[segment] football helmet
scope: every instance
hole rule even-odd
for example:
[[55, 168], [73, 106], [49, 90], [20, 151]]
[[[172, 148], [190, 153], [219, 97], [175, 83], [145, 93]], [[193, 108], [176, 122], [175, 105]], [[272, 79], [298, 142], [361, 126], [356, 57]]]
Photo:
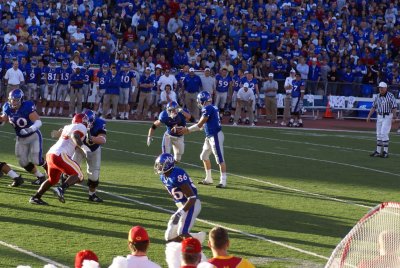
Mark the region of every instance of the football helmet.
[[52, 58], [49, 62], [49, 66], [54, 67], [56, 66], [56, 61], [53, 59]]
[[15, 89], [10, 92], [8, 97], [8, 101], [12, 109], [18, 109], [21, 105], [23, 101], [24, 94], [22, 90], [20, 89]]
[[72, 123], [75, 124], [80, 124], [78, 123], [85, 125], [87, 128], [88, 126], [88, 120], [89, 122], [87, 115], [83, 113], [78, 113], [80, 114], [75, 114], [72, 120]]
[[109, 64], [107, 63], [103, 63], [102, 68], [104, 70], [108, 70], [109, 68]]
[[63, 59], [62, 64], [63, 69], [67, 69], [69, 67], [69, 63], [68, 60], [64, 60]]
[[34, 58], [31, 62], [31, 66], [36, 67], [38, 65], [38, 61], [35, 59]]
[[166, 107], [167, 112], [169, 117], [171, 118], [175, 118], [178, 114], [178, 110], [179, 106], [177, 102], [173, 101], [172, 101], [168, 103]]
[[89, 61], [85, 61], [83, 64], [83, 67], [87, 69], [88, 68], [90, 67], [90, 62]]
[[160, 175], [165, 173], [171, 170], [175, 167], [175, 161], [173, 155], [166, 153], [162, 153], [164, 154], [159, 155], [156, 160], [154, 165], [154, 169], [155, 173]]
[[207, 91], [204, 91], [200, 92], [197, 96], [197, 100], [198, 106], [200, 109], [203, 108], [205, 103], [207, 102], [211, 102], [212, 100], [212, 98], [209, 92]]
[[93, 110], [87, 109], [84, 113], [88, 119], [88, 126], [89, 128], [92, 127], [93, 124], [95, 120], [95, 114]]

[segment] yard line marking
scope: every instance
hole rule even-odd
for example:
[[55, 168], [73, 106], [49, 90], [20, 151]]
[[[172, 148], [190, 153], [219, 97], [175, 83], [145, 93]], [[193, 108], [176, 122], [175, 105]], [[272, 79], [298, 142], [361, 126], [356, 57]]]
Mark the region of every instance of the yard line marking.
[[[285, 186], [274, 183], [267, 181], [262, 180], [241, 175], [230, 173], [226, 173], [231, 176], [237, 177], [243, 179], [254, 181], [259, 183], [269, 185], [274, 187], [291, 191], [321, 198], [328, 200], [342, 203], [349, 204], [360, 207], [369, 209], [372, 207], [361, 204], [347, 200], [328, 196], [299, 189]], [[309, 158], [310, 159], [298, 156], [294, 156], [283, 154], [270, 152], [266, 152], [260, 151], [264, 153], [275, 154], [281, 156], [286, 156], [305, 159], [308, 160], [313, 160], [335, 164], [341, 164], [346, 166], [355, 167], [359, 167], [354, 165], [343, 163], [339, 163], [334, 161], [313, 159]], [[157, 156], [146, 154], [140, 153], [118, 149], [102, 146], [103, 149], [131, 154], [136, 155], [155, 158]], [[400, 176], [399, 174], [392, 173], [365, 167], [360, 167], [360, 168], [383, 173], [391, 175]], [[181, 163], [190, 166], [202, 169], [204, 168], [200, 165], [183, 162], [179, 162]], [[54, 141], [53, 139], [43, 138], [43, 140]], [[9, 132], [0, 131], [0, 133], [4, 133], [13, 134]], [[216, 169], [211, 169], [215, 172], [220, 172]]]
[[[277, 245], [296, 251], [305, 254], [323, 259], [328, 261], [329, 258], [310, 251], [305, 250], [289, 245], [285, 243], [266, 238], [266, 237], [246, 232], [236, 229], [232, 228], [222, 225], [214, 223], [210, 221], [197, 218], [196, 220], [200, 222], [204, 223], [213, 227], [218, 226], [222, 227], [228, 230], [242, 235], [261, 240]], [[165, 212], [172, 213], [176, 212], [171, 210], [160, 207], [155, 205], [130, 198], [105, 191], [101, 190], [96, 190], [99, 192], [124, 200], [153, 208]], [[81, 186], [86, 187], [87, 186]]]
[[52, 260], [42, 256], [36, 254], [32, 252], [19, 247], [15, 245], [10, 244], [0, 240], [0, 245], [7, 247], [20, 252], [40, 260], [46, 263], [47, 264], [52, 264], [58, 266], [56, 267], [68, 268], [70, 267]]

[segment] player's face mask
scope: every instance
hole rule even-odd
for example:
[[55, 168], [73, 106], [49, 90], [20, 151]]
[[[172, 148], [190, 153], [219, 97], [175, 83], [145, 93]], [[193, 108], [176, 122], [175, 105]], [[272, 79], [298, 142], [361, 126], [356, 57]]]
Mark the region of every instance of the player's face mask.
[[175, 118], [178, 114], [178, 113], [177, 109], [173, 108], [169, 108], [168, 111], [167, 111], [170, 118]]
[[17, 98], [10, 98], [9, 101], [9, 103], [12, 109], [18, 109], [21, 105], [21, 99]]

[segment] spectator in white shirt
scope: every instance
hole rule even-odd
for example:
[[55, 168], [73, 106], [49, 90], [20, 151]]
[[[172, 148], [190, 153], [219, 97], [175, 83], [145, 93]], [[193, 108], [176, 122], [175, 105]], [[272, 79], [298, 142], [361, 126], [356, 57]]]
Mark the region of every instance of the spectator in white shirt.
[[173, 91], [174, 90], [175, 90], [177, 85], [177, 81], [174, 75], [170, 74], [170, 69], [166, 68], [168, 69], [165, 69], [164, 74], [159, 78], [158, 83], [158, 90], [159, 92], [164, 90], [164, 89], [167, 84], [171, 85]]
[[38, 18], [36, 16], [34, 11], [30, 11], [29, 15], [26, 19], [26, 23], [28, 26], [29, 28], [32, 24], [33, 19], [34, 20], [36, 21], [36, 25], [40, 26], [40, 22]]
[[292, 85], [292, 81], [295, 80], [296, 72], [294, 69], [291, 69], [290, 74], [290, 76], [285, 79], [284, 87], [286, 94], [284, 101], [284, 110], [283, 121], [281, 122], [281, 126], [286, 126], [290, 118], [290, 114], [291, 96], [291, 91], [293, 86]]
[[301, 77], [303, 80], [307, 80], [308, 79], [309, 67], [305, 62], [305, 58], [303, 57], [301, 57], [298, 64], [297, 64], [296, 68], [299, 73], [300, 73]]
[[72, 34], [72, 36], [78, 44], [79, 43], [80, 43], [84, 41], [85, 39], [84, 33], [81, 32], [81, 28], [78, 28], [77, 26], [76, 31], [76, 32]]
[[135, 226], [130, 229], [128, 236], [128, 245], [131, 250], [131, 254], [127, 256], [128, 264], [128, 268], [134, 268], [138, 267], [143, 268], [161, 268], [159, 265], [149, 260], [147, 253], [150, 242], [149, 237], [147, 231], [143, 227], [139, 226]]
[[204, 74], [204, 76], [200, 76], [202, 84], [202, 89], [208, 92], [212, 95], [216, 89], [216, 82], [215, 77], [211, 76], [211, 73], [210, 68], [206, 68]]
[[162, 92], [161, 91], [160, 98], [160, 104], [162, 105], [162, 109], [164, 110], [166, 105], [170, 102], [173, 101], [177, 102], [177, 96], [175, 92], [172, 89], [171, 85], [167, 84]]
[[15, 43], [16, 41], [17, 43], [17, 36], [15, 35], [15, 31], [14, 29], [10, 29], [8, 33], [4, 35], [4, 42], [5, 44], [9, 44], [13, 39]]
[[71, 20], [70, 24], [67, 29], [68, 33], [71, 35], [75, 34], [77, 31], [77, 26], [75, 25], [75, 21], [73, 20]]
[[7, 85], [7, 96], [9, 92], [20, 87], [24, 82], [24, 76], [22, 72], [18, 67], [19, 67], [18, 62], [16, 59], [13, 63], [13, 67], [7, 70], [7, 71], [4, 77], [5, 80]]
[[[255, 102], [255, 98], [254, 91], [249, 89], [249, 85], [246, 81], [246, 83], [244, 83], [242, 88], [240, 88], [237, 94], [237, 105], [235, 113], [235, 116], [233, 125], [236, 126], [239, 119], [241, 115], [242, 109], [243, 108], [246, 115], [246, 118], [245, 123], [248, 124], [252, 123], [252, 127], [256, 125], [253, 123], [254, 119], [254, 115], [252, 105], [253, 107], [253, 102]], [[251, 114], [248, 117], [247, 113]]]

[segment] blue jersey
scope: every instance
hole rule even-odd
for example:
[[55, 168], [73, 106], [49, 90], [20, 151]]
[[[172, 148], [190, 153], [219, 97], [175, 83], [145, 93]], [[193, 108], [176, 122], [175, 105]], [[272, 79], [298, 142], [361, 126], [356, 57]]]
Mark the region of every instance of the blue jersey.
[[152, 88], [142, 87], [141, 84], [150, 84], [150, 83], [154, 85], [155, 83], [155, 77], [151, 75], [147, 76], [146, 75], [142, 75], [140, 78], [139, 85], [141, 92], [147, 92], [145, 93], [151, 92]]
[[84, 84], [90, 84], [94, 73], [92, 72], [94, 71], [89, 69], [85, 70], [87, 69], [82, 69], [81, 72], [83, 73], [84, 77]]
[[186, 119], [184, 115], [180, 112], [179, 112], [175, 118], [172, 118], [168, 116], [168, 112], [165, 110], [160, 113], [159, 118], [160, 122], [161, 122], [166, 125], [167, 131], [167, 133], [171, 135], [171, 136], [175, 136], [177, 137], [182, 136], [175, 133], [171, 133], [171, 129], [176, 126], [181, 126], [185, 127], [186, 125]]
[[46, 67], [39, 67], [40, 71], [40, 74], [39, 85], [44, 85], [46, 80]]
[[[106, 121], [100, 118], [97, 118], [97, 116], [93, 124], [93, 125], [90, 129], [90, 135], [93, 136], [97, 136], [101, 134], [106, 134]], [[92, 152], [98, 149], [101, 146], [98, 144], [91, 144], [93, 145], [88, 144], [86, 139], [85, 137], [84, 144], [88, 146]]]
[[301, 96], [301, 87], [304, 86], [305, 86], [305, 84], [303, 80], [297, 81], [298, 80], [293, 80], [292, 83], [292, 90], [291, 95], [293, 98], [297, 98]]
[[225, 77], [222, 76], [218, 74], [216, 77], [216, 91], [221, 93], [228, 92], [229, 88], [229, 85], [232, 80], [230, 76], [228, 75]]
[[83, 82], [84, 78], [84, 75], [81, 73], [77, 74], [79, 73], [73, 73], [71, 76], [70, 80], [71, 82], [71, 86], [75, 89], [79, 89], [83, 87], [83, 83], [75, 83], [78, 82]]
[[[3, 113], [8, 116], [9, 121], [10, 123], [14, 128], [17, 136], [22, 137], [26, 137], [31, 135], [35, 132], [25, 135], [21, 135], [20, 133], [21, 129], [29, 128], [34, 123], [30, 120], [29, 115], [34, 112], [36, 111], [36, 109], [35, 104], [31, 101], [23, 101], [19, 109], [17, 110], [12, 109], [9, 103], [8, 102], [4, 104], [3, 109]], [[38, 132], [39, 130], [35, 131]]]
[[204, 130], [207, 137], [210, 137], [218, 134], [218, 132], [222, 130], [219, 114], [219, 108], [210, 104], [204, 107], [203, 107], [201, 112], [203, 117], [208, 117], [208, 119], [206, 123], [205, 122]]
[[99, 71], [97, 75], [99, 84], [99, 89], [106, 89], [107, 81], [109, 78], [110, 74], [109, 72], [105, 73], [102, 70], [100, 73]]
[[120, 73], [121, 77], [121, 88], [131, 88], [131, 84], [132, 78], [136, 77], [135, 76], [132, 72], [127, 71], [123, 71]]
[[67, 69], [62, 68], [58, 70], [60, 75], [59, 78], [59, 83], [65, 85], [66, 85], [70, 82], [72, 73], [72, 69], [71, 68], [67, 68]]
[[39, 81], [41, 72], [39, 67], [29, 67], [27, 70], [27, 83], [33, 83], [37, 84]]
[[187, 173], [182, 169], [178, 167], [174, 167], [168, 177], [163, 174], [159, 176], [161, 181], [164, 185], [173, 198], [176, 203], [184, 203], [187, 201], [187, 197], [182, 193], [181, 186], [185, 184], [189, 185], [197, 199], [198, 195], [197, 190], [193, 182]]
[[257, 80], [254, 78], [250, 80], [249, 80], [245, 77], [244, 76], [241, 80], [241, 85], [245, 84], [243, 83], [248, 83], [249, 85], [249, 89], [253, 90], [254, 94], [256, 94], [256, 91], [255, 87], [257, 84]]
[[238, 92], [241, 86], [241, 79], [239, 75], [234, 75], [232, 81], [233, 79], [233, 90], [236, 92]]
[[56, 83], [57, 81], [57, 76], [58, 72], [56, 68], [47, 67], [45, 70], [47, 81], [48, 84], [52, 85]]

